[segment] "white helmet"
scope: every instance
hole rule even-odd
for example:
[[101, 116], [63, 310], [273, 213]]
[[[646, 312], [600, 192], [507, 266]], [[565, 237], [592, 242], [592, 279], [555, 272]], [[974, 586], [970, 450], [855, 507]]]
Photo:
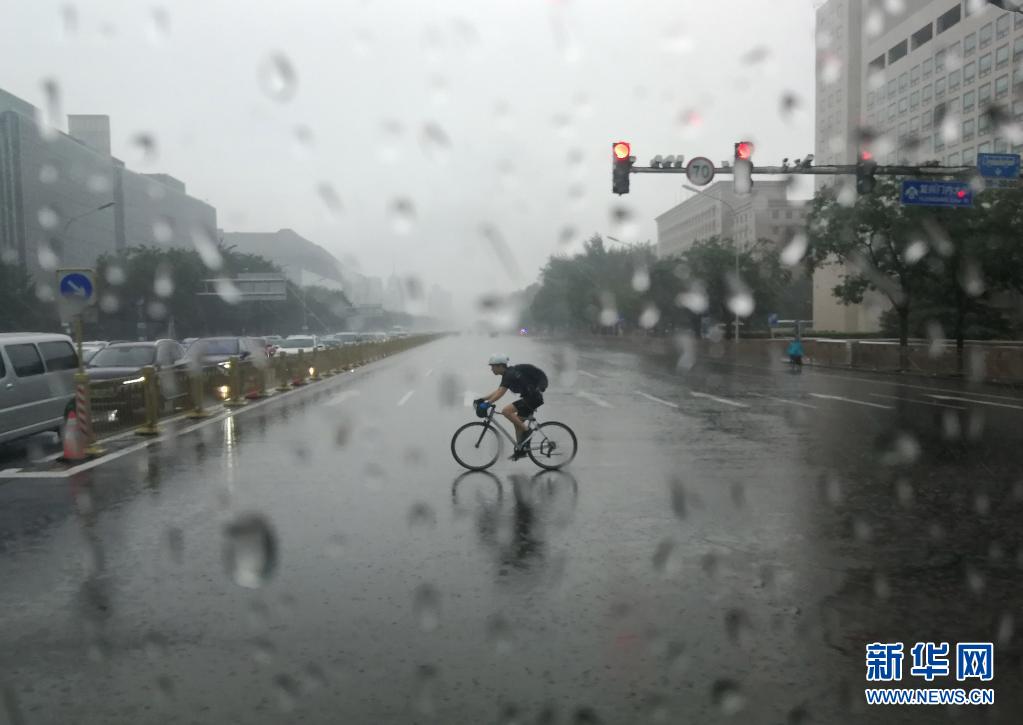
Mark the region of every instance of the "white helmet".
[[508, 355], [503, 354], [499, 354], [495, 353], [490, 356], [488, 364], [491, 365], [507, 365], [510, 359]]

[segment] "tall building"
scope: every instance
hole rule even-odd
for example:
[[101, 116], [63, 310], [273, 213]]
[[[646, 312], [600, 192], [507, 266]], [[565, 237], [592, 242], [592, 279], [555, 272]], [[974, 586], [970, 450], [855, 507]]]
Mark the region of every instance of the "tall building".
[[82, 139], [42, 125], [37, 108], [0, 89], [0, 261], [21, 266], [45, 284], [57, 266], [92, 266], [100, 255], [135, 245], [161, 245], [192, 246], [194, 234], [213, 235], [216, 229], [216, 211], [212, 206], [187, 194], [183, 183], [164, 174], [144, 175], [129, 171], [121, 160], [110, 155], [110, 124], [107, 116], [71, 116], [68, 129], [82, 135]]
[[[859, 152], [861, 130], [865, 131], [876, 160], [882, 164], [936, 160], [946, 165], [974, 164], [977, 152], [1023, 152], [1023, 140], [1014, 127], [1000, 127], [996, 120], [1023, 121], [1023, 100], [1012, 100], [1023, 84], [1023, 16], [974, 0], [905, 0], [899, 3], [852, 0], [829, 0], [817, 9], [817, 82], [815, 155], [819, 163], [854, 163]], [[814, 317], [816, 329], [865, 332], [878, 329], [884, 301], [876, 295], [861, 305], [841, 305], [831, 293], [842, 277], [842, 266], [830, 265], [814, 275]]]
[[657, 217], [657, 256], [671, 256], [685, 251], [697, 241], [716, 236], [733, 239], [741, 246], [749, 245], [760, 239], [768, 239], [780, 245], [787, 243], [804, 225], [806, 210], [802, 202], [787, 200], [787, 182], [757, 180], [750, 194], [741, 196], [733, 193], [733, 181], [721, 181], [709, 186], [700, 194], [695, 194]]

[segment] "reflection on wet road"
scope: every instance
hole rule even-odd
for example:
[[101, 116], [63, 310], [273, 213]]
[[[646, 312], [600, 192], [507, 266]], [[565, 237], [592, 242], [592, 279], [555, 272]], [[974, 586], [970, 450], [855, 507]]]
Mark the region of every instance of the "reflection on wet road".
[[[1009, 722], [1018, 709], [1021, 536], [1018, 523], [1023, 501], [1016, 441], [1023, 403], [1012, 391], [810, 370], [796, 376], [719, 361], [678, 373], [673, 361], [600, 347], [518, 339], [447, 338], [63, 479], [0, 473], [0, 680], [7, 717], [14, 722], [166, 723], [395, 722], [877, 722], [878, 713], [863, 706], [864, 644], [875, 641], [995, 641], [997, 701], [989, 722]], [[495, 345], [550, 372], [551, 388], [538, 418], [565, 420], [579, 435], [580, 454], [568, 471], [541, 472], [529, 462], [500, 461], [489, 473], [464, 473], [450, 457], [449, 435], [471, 416], [465, 404], [495, 386], [485, 361]], [[884, 711], [884, 722], [952, 722], [953, 710], [897, 708]]]

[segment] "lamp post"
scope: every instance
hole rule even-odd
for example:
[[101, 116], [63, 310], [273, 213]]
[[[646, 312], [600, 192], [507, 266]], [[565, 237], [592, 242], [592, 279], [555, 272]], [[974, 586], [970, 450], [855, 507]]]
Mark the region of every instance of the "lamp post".
[[[683, 184], [682, 188], [692, 192], [716, 201], [730, 209], [734, 217], [738, 215], [737, 210], [728, 202], [718, 197], [709, 194], [693, 186]], [[734, 272], [737, 286], [740, 279], [739, 273], [740, 261], [739, 248], [738, 244], [734, 239], [733, 233], [733, 244], [735, 247]], [[735, 311], [734, 322], [734, 340], [739, 341], [739, 315]]]
[[72, 223], [92, 214], [112, 207], [116, 205], [116, 202], [111, 201], [94, 208], [68, 219], [63, 228], [63, 235], [66, 235]]

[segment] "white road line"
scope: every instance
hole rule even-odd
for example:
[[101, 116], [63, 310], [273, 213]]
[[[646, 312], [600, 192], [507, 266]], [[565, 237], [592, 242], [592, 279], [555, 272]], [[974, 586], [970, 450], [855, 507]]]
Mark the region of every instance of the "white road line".
[[876, 408], [890, 410], [894, 407], [865, 401], [861, 401], [840, 396], [826, 394], [812, 393], [808, 393], [813, 397], [821, 399], [838, 401]]
[[747, 404], [727, 399], [714, 396], [709, 394], [693, 391], [690, 392], [691, 396], [698, 398], [709, 399], [724, 404], [736, 407], [743, 408], [749, 407]]
[[397, 402], [397, 406], [400, 407], [404, 405], [414, 394], [415, 390], [411, 390], [401, 397], [401, 399]]
[[1023, 406], [1000, 403], [991, 401], [979, 400], [964, 397], [943, 395], [927, 394], [927, 396], [938, 400], [949, 400], [972, 403], [1018, 410], [1023, 410]]
[[434, 370], [431, 368], [426, 371], [424, 375], [424, 378], [430, 377]]
[[927, 401], [896, 396], [873, 393], [869, 393], [870, 396], [879, 398], [903, 401], [909, 403], [926, 405], [957, 410], [965, 410], [966, 407], [949, 404]]
[[750, 392], [749, 394], [777, 402], [815, 410], [818, 408], [813, 405], [797, 401], [774, 396], [773, 396]]
[[0, 479], [6, 475], [17, 473], [21, 471], [21, 468], [10, 468], [8, 469], [0, 470]]
[[576, 395], [589, 401], [601, 407], [608, 408], [613, 408], [614, 406], [601, 398], [593, 394], [582, 391], [578, 391]]
[[637, 390], [638, 391], [634, 391], [639, 395], [648, 399], [652, 401], [675, 409], [679, 409], [679, 405], [675, 403], [653, 396]]
[[598, 379], [599, 376], [583, 370], [577, 370], [578, 374], [581, 375], [589, 377], [594, 379]]

